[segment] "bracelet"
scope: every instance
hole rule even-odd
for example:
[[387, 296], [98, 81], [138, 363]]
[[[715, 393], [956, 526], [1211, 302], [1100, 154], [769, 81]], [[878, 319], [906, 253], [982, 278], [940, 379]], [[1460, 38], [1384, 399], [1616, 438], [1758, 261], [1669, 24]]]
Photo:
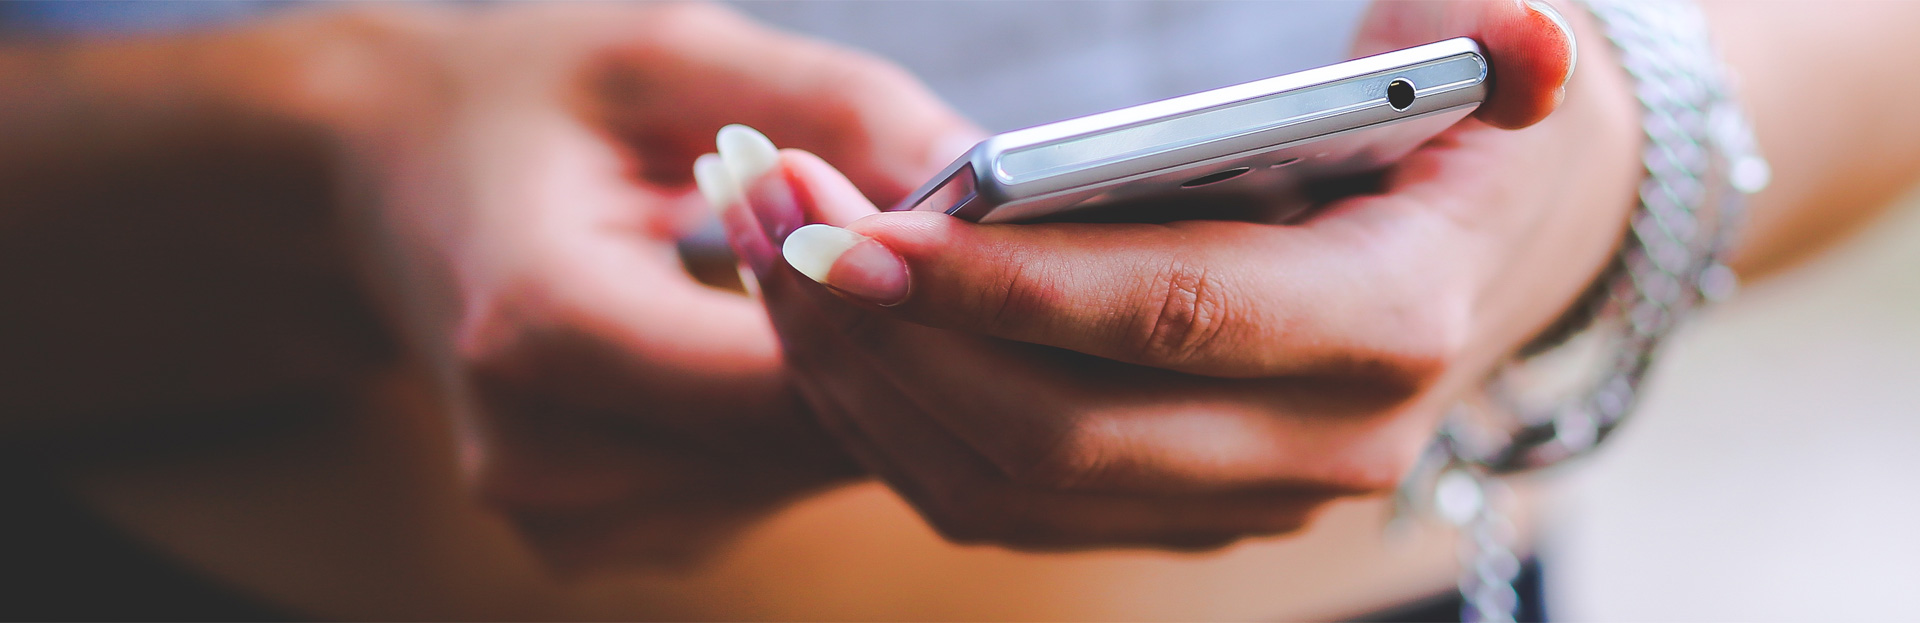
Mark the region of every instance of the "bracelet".
[[[1483, 404], [1469, 405], [1448, 432], [1456, 455], [1496, 475], [1546, 467], [1593, 450], [1634, 411], [1642, 383], [1662, 343], [1699, 305], [1732, 296], [1738, 279], [1724, 263], [1744, 215], [1744, 197], [1765, 187], [1771, 175], [1767, 162], [1759, 155], [1752, 131], [1733, 96], [1728, 73], [1710, 44], [1705, 16], [1693, 2], [1645, 2], [1629, 0], [1581, 0], [1610, 38], [1642, 108], [1644, 178], [1626, 237], [1616, 258], [1572, 315], [1577, 334], [1535, 345], [1490, 378]], [[1483, 421], [1479, 426], [1464, 423], [1474, 417]], [[1584, 374], [1569, 371], [1584, 365]]]
[[1733, 95], [1731, 77], [1710, 44], [1705, 16], [1696, 3], [1623, 0], [1578, 0], [1603, 27], [1642, 107], [1644, 177], [1628, 231], [1614, 260], [1557, 326], [1489, 377], [1482, 396], [1462, 403], [1449, 414], [1440, 434], [1395, 496], [1397, 516], [1417, 508], [1430, 508], [1460, 529], [1462, 616], [1465, 621], [1512, 621], [1518, 599], [1510, 585], [1521, 567], [1514, 553], [1514, 529], [1499, 510], [1506, 490], [1492, 477], [1555, 465], [1594, 450], [1636, 409], [1642, 384], [1662, 343], [1697, 307], [1732, 295], [1738, 279], [1724, 263], [1743, 218], [1745, 196], [1765, 188], [1772, 174]]

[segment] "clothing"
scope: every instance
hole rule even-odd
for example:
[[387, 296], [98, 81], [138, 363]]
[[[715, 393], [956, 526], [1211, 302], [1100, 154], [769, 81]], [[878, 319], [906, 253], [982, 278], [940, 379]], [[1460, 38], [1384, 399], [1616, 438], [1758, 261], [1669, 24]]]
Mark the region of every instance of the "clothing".
[[[1462, 621], [1463, 596], [1455, 590], [1352, 619], [1356, 623], [1449, 623]], [[1545, 605], [1542, 569], [1538, 559], [1529, 559], [1523, 562], [1519, 573], [1512, 582], [1516, 597], [1514, 619], [1516, 623], [1540, 623], [1548, 620]]]
[[830, 1], [826, 2], [739, 2], [734, 5], [767, 23], [863, 49], [899, 63], [926, 82], [935, 93], [990, 131], [1010, 130], [1291, 72], [1344, 60], [1365, 3], [1357, 2], [950, 2], [885, 3]]
[[41, 0], [10, 0], [0, 3], [0, 33], [49, 33], [89, 35], [106, 35], [158, 31], [171, 31], [212, 26], [245, 19], [290, 3], [261, 1], [203, 2], [87, 1]]

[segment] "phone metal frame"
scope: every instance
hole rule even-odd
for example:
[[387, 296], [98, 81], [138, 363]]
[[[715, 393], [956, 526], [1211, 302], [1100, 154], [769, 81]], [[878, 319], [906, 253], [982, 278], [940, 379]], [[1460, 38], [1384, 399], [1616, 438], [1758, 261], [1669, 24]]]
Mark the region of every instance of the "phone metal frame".
[[[1182, 193], [1284, 193], [1297, 188], [1301, 181], [1356, 174], [1383, 168], [1476, 109], [1489, 93], [1489, 67], [1479, 46], [1469, 38], [1457, 38], [1304, 71], [1000, 134], [982, 141], [893, 209], [939, 210], [967, 220], [989, 223], [1031, 221], [1124, 201]], [[1413, 85], [1414, 97], [1404, 109], [1394, 107], [1387, 94], [1389, 84], [1404, 79]], [[1201, 185], [1209, 176], [1223, 179]]]

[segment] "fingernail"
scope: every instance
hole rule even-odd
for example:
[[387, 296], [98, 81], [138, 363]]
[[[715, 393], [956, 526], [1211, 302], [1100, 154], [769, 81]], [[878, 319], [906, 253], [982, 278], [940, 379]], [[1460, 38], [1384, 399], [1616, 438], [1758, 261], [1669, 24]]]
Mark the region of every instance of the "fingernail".
[[761, 298], [761, 290], [757, 276], [753, 269], [747, 266], [740, 266], [738, 269], [738, 275], [742, 288], [749, 297], [757, 299]]
[[719, 152], [729, 172], [736, 181], [748, 183], [776, 167], [778, 156], [777, 149], [767, 137], [750, 127], [739, 124], [730, 124], [720, 129], [716, 137]]
[[1561, 81], [1563, 86], [1569, 82], [1577, 65], [1578, 57], [1578, 48], [1573, 29], [1563, 15], [1551, 5], [1541, 0], [1528, 0], [1527, 5], [1533, 10], [1548, 18], [1562, 33], [1567, 43], [1569, 56], [1567, 70]]
[[799, 228], [788, 237], [782, 248], [782, 253], [788, 264], [815, 281], [827, 285], [852, 297], [883, 306], [896, 305], [906, 300], [911, 287], [906, 263], [878, 241], [848, 230], [828, 225], [814, 224]]
[[698, 157], [694, 164], [693, 172], [697, 187], [715, 214], [722, 214], [735, 200], [735, 184], [730, 176], [720, 155], [712, 152]]
[[[772, 266], [773, 248], [760, 232], [749, 211], [728, 209], [739, 200], [739, 188], [719, 154], [708, 153], [698, 157], [694, 164], [694, 176], [700, 192], [721, 221], [728, 242], [737, 256], [746, 261], [749, 270], [764, 271]], [[741, 277], [750, 294], [757, 290], [749, 272], [743, 268]]]
[[790, 186], [783, 175], [777, 174], [778, 150], [768, 138], [748, 126], [733, 124], [722, 128], [716, 137], [719, 153], [729, 174], [766, 235], [776, 242], [784, 240], [787, 235], [804, 224], [804, 215]]
[[[774, 259], [778, 251], [774, 248], [774, 243], [765, 236], [755, 221], [751, 211], [730, 209], [722, 212], [720, 216], [728, 242], [735, 252], [754, 273], [764, 274], [773, 267]], [[743, 283], [751, 283], [746, 279], [743, 274]]]

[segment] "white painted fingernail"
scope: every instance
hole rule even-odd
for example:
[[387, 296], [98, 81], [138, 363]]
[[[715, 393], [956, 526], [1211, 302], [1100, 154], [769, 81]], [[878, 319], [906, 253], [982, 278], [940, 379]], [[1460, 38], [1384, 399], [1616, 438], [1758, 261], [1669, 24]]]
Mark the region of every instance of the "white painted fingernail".
[[750, 267], [743, 264], [736, 267], [742, 288], [749, 297], [757, 299], [761, 297], [761, 291], [758, 282], [757, 276]]
[[716, 213], [724, 212], [736, 199], [738, 186], [734, 183], [719, 154], [710, 153], [699, 156], [694, 163], [693, 173], [697, 186], [712, 210]]
[[789, 265], [819, 283], [826, 283], [831, 268], [848, 250], [869, 238], [848, 230], [827, 225], [815, 224], [802, 227], [792, 233], [783, 244], [782, 252]]
[[778, 150], [770, 140], [758, 131], [745, 125], [731, 124], [720, 129], [716, 138], [718, 151], [737, 189], [753, 183], [777, 165], [778, 159]]

